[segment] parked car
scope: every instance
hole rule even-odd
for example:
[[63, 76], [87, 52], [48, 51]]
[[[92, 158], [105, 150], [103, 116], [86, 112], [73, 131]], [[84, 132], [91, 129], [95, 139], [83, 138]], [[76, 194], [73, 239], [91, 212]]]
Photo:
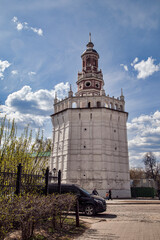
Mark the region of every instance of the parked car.
[[[94, 215], [98, 213], [106, 211], [106, 203], [105, 199], [99, 196], [90, 194], [85, 190], [77, 185], [71, 184], [61, 184], [61, 194], [68, 193], [76, 194], [78, 198], [79, 202], [79, 211], [85, 213], [85, 215], [90, 216]], [[49, 187], [48, 190], [49, 194], [56, 193], [58, 193], [58, 184], [53, 183], [49, 183]]]

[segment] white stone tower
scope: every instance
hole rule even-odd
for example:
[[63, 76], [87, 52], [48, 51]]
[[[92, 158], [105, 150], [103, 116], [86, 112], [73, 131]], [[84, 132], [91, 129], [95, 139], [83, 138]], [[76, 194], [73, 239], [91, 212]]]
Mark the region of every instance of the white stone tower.
[[74, 97], [71, 87], [67, 98], [59, 101], [55, 96], [54, 105], [54, 114], [52, 115], [53, 133], [53, 150], [51, 158], [50, 167], [51, 169], [55, 168], [62, 171], [62, 182], [67, 183], [72, 183], [77, 184], [91, 192], [95, 188], [97, 189], [100, 195], [104, 197], [107, 191], [111, 188], [113, 197], [124, 198], [130, 198], [130, 186], [129, 169], [128, 150], [126, 123], [128, 114], [125, 110], [125, 103], [122, 89], [121, 92], [121, 96], [117, 98], [106, 96], [105, 92], [103, 88], [104, 83], [102, 71], [98, 69], [98, 63], [99, 55], [96, 50], [93, 49], [94, 45], [91, 41], [91, 34], [86, 49], [81, 56], [82, 60], [82, 72], [78, 72], [78, 79], [77, 84], [78, 90]]

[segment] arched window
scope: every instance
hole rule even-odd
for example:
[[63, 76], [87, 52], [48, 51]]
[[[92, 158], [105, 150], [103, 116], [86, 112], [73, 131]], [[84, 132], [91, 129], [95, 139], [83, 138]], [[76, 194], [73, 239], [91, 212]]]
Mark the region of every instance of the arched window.
[[98, 100], [97, 105], [98, 108], [101, 107], [101, 101], [100, 103]]
[[77, 108], [77, 103], [75, 102], [72, 103], [72, 108]]
[[105, 102], [105, 107], [108, 108], [109, 108], [108, 104], [106, 103]]
[[88, 58], [87, 61], [87, 66], [91, 65], [90, 64], [90, 58]]
[[91, 102], [88, 102], [88, 108], [92, 107], [91, 106]]
[[120, 110], [123, 111], [123, 107], [124, 106], [120, 105]]
[[112, 101], [110, 104], [110, 108], [113, 109], [114, 109]]

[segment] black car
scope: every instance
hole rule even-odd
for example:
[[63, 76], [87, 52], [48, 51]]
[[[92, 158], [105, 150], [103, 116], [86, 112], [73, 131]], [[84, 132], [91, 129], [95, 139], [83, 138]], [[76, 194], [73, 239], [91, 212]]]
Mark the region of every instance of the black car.
[[[90, 194], [85, 190], [78, 186], [73, 184], [61, 184], [61, 194], [68, 193], [76, 194], [78, 198], [79, 202], [79, 211], [84, 212], [87, 216], [91, 216], [96, 214], [97, 213], [103, 212], [106, 211], [106, 203], [105, 199], [99, 196]], [[49, 194], [56, 193], [58, 193], [58, 184], [50, 183], [49, 182], [49, 186], [48, 190]]]

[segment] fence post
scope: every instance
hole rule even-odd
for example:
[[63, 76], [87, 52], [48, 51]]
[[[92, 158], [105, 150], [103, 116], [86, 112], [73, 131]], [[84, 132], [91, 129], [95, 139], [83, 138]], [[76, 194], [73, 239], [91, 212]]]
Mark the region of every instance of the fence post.
[[61, 170], [59, 170], [58, 173], [58, 193], [61, 194]]
[[16, 193], [15, 191], [16, 195], [18, 195], [20, 194], [21, 186], [21, 177], [22, 169], [21, 162], [17, 167], [17, 175], [16, 188]]
[[79, 202], [77, 198], [76, 203], [76, 227], [79, 227]]
[[47, 167], [45, 175], [45, 195], [48, 195], [48, 190], [49, 176], [49, 168]]

